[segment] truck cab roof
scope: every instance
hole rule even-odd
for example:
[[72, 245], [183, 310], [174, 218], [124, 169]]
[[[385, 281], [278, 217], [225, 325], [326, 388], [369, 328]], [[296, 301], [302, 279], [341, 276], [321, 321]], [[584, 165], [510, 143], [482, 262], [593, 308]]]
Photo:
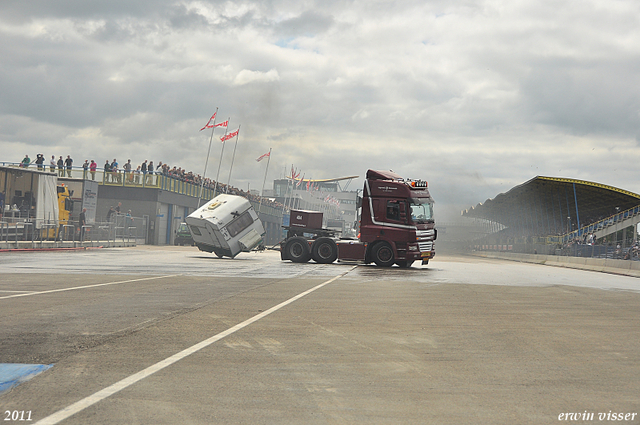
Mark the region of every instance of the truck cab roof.
[[368, 170], [366, 174], [366, 178], [370, 180], [384, 180], [401, 181], [404, 179], [399, 175], [391, 171], [386, 171]]
[[367, 177], [365, 184], [364, 196], [379, 197], [420, 198], [430, 198], [430, 194], [427, 188], [427, 182], [419, 180], [408, 180], [404, 178], [392, 171], [384, 171], [368, 170], [366, 175]]

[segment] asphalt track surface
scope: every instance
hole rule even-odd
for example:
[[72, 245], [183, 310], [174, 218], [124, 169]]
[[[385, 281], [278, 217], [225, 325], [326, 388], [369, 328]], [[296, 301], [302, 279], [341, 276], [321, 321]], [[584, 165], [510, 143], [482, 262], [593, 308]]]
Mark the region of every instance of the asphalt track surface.
[[555, 424], [580, 413], [582, 422], [640, 423], [640, 279], [629, 277], [505, 261], [439, 255], [428, 265], [406, 269], [344, 264], [319, 265], [281, 262], [276, 252], [242, 254], [233, 260], [217, 258], [188, 247], [145, 247], [64, 252], [2, 253], [0, 259], [0, 363], [54, 365], [30, 380], [0, 394], [0, 412], [3, 423], [12, 423], [12, 412], [28, 412], [32, 423], [92, 424], [323, 424], [327, 423], [436, 424]]

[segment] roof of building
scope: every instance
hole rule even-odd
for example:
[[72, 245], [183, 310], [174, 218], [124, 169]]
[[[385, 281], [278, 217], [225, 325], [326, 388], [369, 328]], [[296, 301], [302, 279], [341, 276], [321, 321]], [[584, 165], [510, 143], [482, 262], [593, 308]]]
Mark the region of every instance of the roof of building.
[[564, 233], [570, 226], [575, 229], [578, 224], [582, 227], [586, 224], [628, 209], [640, 205], [640, 195], [632, 192], [603, 184], [575, 179], [538, 176], [476, 206], [462, 212], [462, 216], [485, 219], [502, 224], [507, 227], [524, 228], [529, 229], [528, 233], [545, 234], [553, 234]]

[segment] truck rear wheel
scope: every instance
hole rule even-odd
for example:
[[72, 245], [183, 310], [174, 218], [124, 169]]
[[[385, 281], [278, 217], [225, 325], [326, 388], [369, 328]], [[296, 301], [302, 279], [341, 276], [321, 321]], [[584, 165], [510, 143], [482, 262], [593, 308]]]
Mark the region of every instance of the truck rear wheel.
[[308, 241], [302, 237], [294, 237], [287, 241], [284, 248], [288, 258], [292, 261], [298, 263], [308, 262], [311, 257]]
[[317, 263], [326, 264], [333, 263], [337, 259], [338, 255], [338, 249], [336, 244], [334, 240], [330, 238], [326, 237], [321, 237], [316, 240], [313, 244], [311, 249], [311, 253], [313, 260]]
[[373, 247], [372, 254], [372, 258], [376, 265], [382, 267], [390, 267], [395, 263], [394, 253], [392, 247], [386, 242], [380, 242]]

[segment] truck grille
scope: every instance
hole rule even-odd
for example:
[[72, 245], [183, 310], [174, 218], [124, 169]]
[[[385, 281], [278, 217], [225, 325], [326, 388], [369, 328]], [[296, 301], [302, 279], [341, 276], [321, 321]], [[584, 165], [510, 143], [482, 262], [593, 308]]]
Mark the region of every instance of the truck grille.
[[435, 233], [436, 232], [432, 229], [430, 230], [417, 230], [416, 233], [417, 238], [421, 239], [426, 238], [432, 239], [434, 237]]
[[425, 241], [421, 242], [418, 242], [418, 247], [419, 245], [420, 252], [428, 252], [432, 251], [433, 246], [433, 242], [431, 241]]
[[428, 230], [416, 230], [417, 241], [419, 248], [420, 252], [429, 252], [433, 251], [433, 240], [436, 232], [432, 229]]

